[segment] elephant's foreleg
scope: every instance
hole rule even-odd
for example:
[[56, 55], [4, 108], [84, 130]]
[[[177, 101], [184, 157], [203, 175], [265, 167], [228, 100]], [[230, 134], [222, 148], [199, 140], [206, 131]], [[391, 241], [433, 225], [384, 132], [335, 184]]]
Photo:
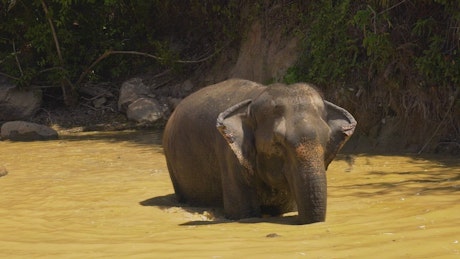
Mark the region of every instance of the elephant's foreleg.
[[225, 216], [230, 219], [237, 219], [254, 217], [258, 217], [261, 215], [260, 210], [260, 205], [257, 199], [256, 191], [253, 183], [249, 179], [252, 177], [243, 177], [243, 174], [249, 173], [239, 165], [231, 165], [222, 170], [222, 181], [223, 201]]

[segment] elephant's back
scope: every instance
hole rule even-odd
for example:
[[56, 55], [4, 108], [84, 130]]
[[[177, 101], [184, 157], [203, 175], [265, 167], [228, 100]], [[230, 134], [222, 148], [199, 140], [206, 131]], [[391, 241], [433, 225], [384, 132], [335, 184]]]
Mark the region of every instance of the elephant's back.
[[176, 109], [177, 116], [183, 116], [184, 113], [188, 116], [201, 116], [195, 119], [201, 120], [203, 115], [208, 116], [209, 120], [213, 120], [213, 126], [215, 126], [215, 121], [220, 113], [235, 104], [259, 94], [261, 90], [265, 89], [265, 86], [259, 84], [251, 81], [239, 79], [230, 79], [219, 83], [205, 87], [198, 91], [190, 95], [180, 102]]
[[195, 136], [204, 135], [209, 136], [210, 133], [217, 134], [216, 123], [217, 118], [220, 113], [233, 105], [250, 98], [257, 96], [266, 87], [257, 83], [251, 81], [239, 79], [230, 79], [204, 88], [190, 95], [180, 102], [168, 121], [165, 130], [165, 138], [171, 138], [178, 134], [183, 134]]
[[163, 138], [163, 147], [174, 188], [180, 199], [193, 203], [202, 204], [213, 204], [221, 202], [221, 185], [219, 169], [219, 160], [224, 156], [223, 149], [229, 149], [225, 141], [216, 128], [217, 117], [223, 111], [237, 103], [257, 96], [265, 87], [254, 82], [237, 79], [231, 79], [220, 83], [206, 87], [190, 95], [180, 102], [171, 116], [166, 125]]

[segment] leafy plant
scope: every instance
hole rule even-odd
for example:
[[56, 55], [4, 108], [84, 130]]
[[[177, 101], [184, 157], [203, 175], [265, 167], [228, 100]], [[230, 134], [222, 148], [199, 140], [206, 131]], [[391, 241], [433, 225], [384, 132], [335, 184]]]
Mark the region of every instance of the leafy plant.
[[312, 16], [310, 21], [308, 21], [311, 25], [305, 36], [304, 43], [304, 52], [297, 65], [289, 70], [284, 80], [289, 83], [296, 81], [307, 81], [322, 85], [327, 85], [333, 82], [341, 82], [357, 64], [356, 62], [359, 54], [359, 50], [356, 46], [356, 41], [348, 30], [350, 1], [341, 1], [339, 4], [334, 1], [322, 1], [314, 7], [315, 16]]
[[[220, 47], [211, 42], [225, 42], [225, 36], [235, 37], [237, 31], [234, 7], [234, 3], [193, 0], [177, 4], [171, 1], [153, 1], [127, 0], [123, 1], [65, 0], [1, 0], [0, 13], [2, 20], [0, 27], [2, 34], [0, 40], [0, 74], [15, 80], [21, 87], [61, 87], [64, 99], [67, 105], [75, 104], [77, 99], [77, 90], [85, 80], [112, 80], [142, 71], [144, 67], [176, 66], [178, 59], [183, 55], [192, 60], [203, 59], [203, 52], [208, 55]], [[146, 61], [145, 57], [154, 58], [156, 63]], [[197, 51], [196, 46], [204, 46]], [[185, 44], [178, 47], [178, 43]]]

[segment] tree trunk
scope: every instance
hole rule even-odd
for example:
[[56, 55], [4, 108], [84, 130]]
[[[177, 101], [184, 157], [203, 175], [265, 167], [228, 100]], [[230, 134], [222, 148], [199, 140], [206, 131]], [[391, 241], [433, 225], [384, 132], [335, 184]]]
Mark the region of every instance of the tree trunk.
[[65, 79], [61, 79], [61, 86], [64, 102], [66, 106], [71, 107], [75, 107], [78, 103], [78, 94], [76, 90], [72, 84]]

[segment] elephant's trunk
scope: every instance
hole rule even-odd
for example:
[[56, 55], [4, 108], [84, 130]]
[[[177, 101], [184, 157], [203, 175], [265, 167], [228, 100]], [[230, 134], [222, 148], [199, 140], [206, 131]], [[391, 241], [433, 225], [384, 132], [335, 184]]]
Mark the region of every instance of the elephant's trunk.
[[324, 172], [300, 172], [299, 179], [295, 191], [296, 201], [298, 209], [298, 218], [300, 224], [306, 224], [325, 221], [326, 210], [327, 204], [327, 197], [326, 176]]
[[296, 147], [297, 163], [298, 161], [297, 170], [293, 175], [291, 184], [297, 205], [298, 211], [299, 224], [306, 224], [325, 221], [327, 202], [327, 183], [324, 162], [324, 153], [322, 147], [319, 145], [314, 145], [304, 142]]

